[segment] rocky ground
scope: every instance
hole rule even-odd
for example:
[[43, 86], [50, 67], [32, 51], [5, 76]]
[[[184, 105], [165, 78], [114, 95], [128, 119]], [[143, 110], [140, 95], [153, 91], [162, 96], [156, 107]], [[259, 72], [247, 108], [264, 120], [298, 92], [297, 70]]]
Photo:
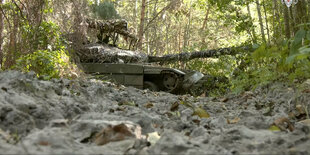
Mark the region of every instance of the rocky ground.
[[73, 81], [62, 79], [47, 81], [38, 80], [33, 73], [22, 74], [16, 71], [0, 72], [0, 154], [181, 154], [293, 154], [310, 154], [310, 121], [309, 117], [310, 105], [310, 82], [304, 84], [302, 88], [296, 89], [280, 84], [276, 84], [239, 95], [228, 95], [220, 98], [192, 97], [188, 95], [178, 96], [162, 92], [152, 92], [148, 90], [139, 90], [134, 88], [119, 86], [94, 80], [85, 80]]

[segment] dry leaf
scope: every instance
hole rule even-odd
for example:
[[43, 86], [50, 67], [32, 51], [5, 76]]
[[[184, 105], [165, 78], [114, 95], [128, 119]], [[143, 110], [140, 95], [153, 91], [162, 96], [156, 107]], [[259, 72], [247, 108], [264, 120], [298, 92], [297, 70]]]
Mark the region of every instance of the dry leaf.
[[119, 106], [124, 105], [132, 106], [136, 106], [135, 102], [133, 101], [123, 101], [125, 100], [121, 101], [118, 103]]
[[305, 108], [301, 105], [296, 105], [296, 108], [300, 115], [301, 114], [305, 114], [306, 112], [305, 113]]
[[46, 146], [50, 145], [49, 142], [45, 141], [40, 141], [38, 144], [42, 146]]
[[6, 140], [7, 141], [8, 141], [12, 138], [11, 135], [5, 132], [0, 128], [0, 136]]
[[226, 98], [222, 98], [221, 100], [220, 98], [220, 102], [226, 102], [230, 99]]
[[294, 126], [293, 125], [289, 120], [289, 119], [285, 117], [281, 117], [281, 118], [275, 120], [273, 124], [273, 125], [277, 126], [280, 130], [285, 131], [288, 129], [292, 132], [294, 130]]
[[192, 120], [196, 125], [200, 125], [200, 120], [196, 119]]
[[299, 121], [299, 123], [301, 123], [305, 125], [310, 125], [310, 119], [306, 119], [306, 120]]
[[1, 89], [6, 92], [8, 91], [8, 89], [4, 87], [1, 88]]
[[161, 127], [160, 126], [160, 124], [157, 124], [155, 123], [151, 125], [155, 128]]
[[149, 102], [150, 103], [144, 104], [144, 107], [148, 108], [152, 108], [154, 105], [153, 104]]
[[247, 91], [242, 94], [242, 98], [246, 98], [246, 99], [250, 98], [254, 96], [254, 93], [250, 91]]
[[306, 89], [301, 92], [303, 93], [310, 93], [310, 89]]
[[295, 118], [296, 117], [294, 113], [292, 112], [291, 112], [288, 114], [289, 118]]
[[103, 129], [98, 133], [96, 134], [94, 142], [98, 145], [103, 145], [109, 143], [109, 142], [120, 141], [131, 138], [135, 137], [135, 136], [125, 124], [118, 124], [120, 125], [111, 126], [111, 125]]
[[174, 102], [170, 108], [171, 111], [177, 111], [179, 106], [179, 104], [180, 103], [176, 102], [175, 103]]
[[232, 120], [227, 119], [227, 123], [230, 124], [235, 124], [239, 122], [241, 120], [239, 119], [241, 118], [237, 117]]
[[119, 111], [125, 111], [127, 110], [123, 107], [118, 107], [114, 110]]
[[227, 111], [228, 110], [226, 106], [224, 105], [222, 105], [222, 108]]

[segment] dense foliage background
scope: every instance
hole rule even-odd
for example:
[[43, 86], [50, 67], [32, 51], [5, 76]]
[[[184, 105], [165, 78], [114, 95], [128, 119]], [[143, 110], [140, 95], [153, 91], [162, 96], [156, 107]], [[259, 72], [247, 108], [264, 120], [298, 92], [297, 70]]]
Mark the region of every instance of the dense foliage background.
[[[64, 0], [60, 1], [46, 0], [0, 0], [0, 60], [1, 70], [14, 69], [20, 69], [24, 71], [34, 70], [39, 76], [43, 76], [47, 79], [58, 77], [77, 78], [81, 73], [75, 64], [79, 62], [74, 52], [86, 41], [94, 39], [95, 33], [87, 29], [84, 22], [86, 18], [95, 18], [103, 20], [110, 19], [124, 19], [128, 21], [128, 28], [140, 38], [136, 48], [150, 55], [158, 55], [178, 53], [186, 51], [199, 51], [205, 49], [214, 49], [222, 47], [243, 46], [251, 46], [256, 49], [254, 52], [244, 51], [234, 56], [222, 56], [218, 58], [202, 59], [174, 63], [169, 66], [184, 69], [194, 69], [210, 75], [229, 78], [229, 82], [219, 82], [210, 87], [211, 95], [218, 95], [224, 93], [228, 90], [238, 93], [260, 86], [264, 86], [277, 81], [284, 81], [291, 84], [301, 83], [310, 77], [310, 63], [309, 59], [310, 51], [310, 1], [302, 0], [288, 9], [280, 0], [125, 0]], [[119, 47], [127, 47], [127, 43], [125, 38], [119, 40]]]

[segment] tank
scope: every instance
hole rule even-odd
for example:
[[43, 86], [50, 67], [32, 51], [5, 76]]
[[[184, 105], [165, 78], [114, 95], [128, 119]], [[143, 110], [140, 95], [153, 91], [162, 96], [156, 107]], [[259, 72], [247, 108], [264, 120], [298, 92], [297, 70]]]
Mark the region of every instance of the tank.
[[[202, 73], [194, 71], [182, 71], [177, 69], [158, 66], [148, 63], [149, 56], [142, 52], [130, 49], [136, 45], [137, 38], [128, 29], [126, 21], [122, 20], [101, 21], [90, 19], [86, 20], [89, 28], [96, 29], [98, 32], [97, 37], [97, 43], [88, 43], [82, 46], [82, 48], [76, 51], [83, 70], [85, 73], [93, 75], [96, 79], [109, 80], [127, 86], [132, 86], [141, 89], [148, 89], [154, 91], [163, 91], [178, 94], [183, 94], [188, 92], [194, 84], [204, 77]], [[122, 35], [130, 43], [128, 49], [124, 49], [118, 48], [115, 44], [118, 38], [118, 35]], [[102, 38], [102, 36], [106, 36], [106, 38]], [[102, 40], [106, 40], [103, 43]]]
[[151, 65], [151, 64], [133, 64], [107, 63], [81, 63], [85, 73], [90, 74], [98, 79], [107, 80], [111, 80], [114, 82], [127, 86], [132, 86], [141, 89], [148, 89], [154, 91], [163, 91], [176, 94], [181, 94], [188, 93], [197, 82], [205, 76], [201, 73], [196, 71], [189, 71], [185, 72], [177, 69]]

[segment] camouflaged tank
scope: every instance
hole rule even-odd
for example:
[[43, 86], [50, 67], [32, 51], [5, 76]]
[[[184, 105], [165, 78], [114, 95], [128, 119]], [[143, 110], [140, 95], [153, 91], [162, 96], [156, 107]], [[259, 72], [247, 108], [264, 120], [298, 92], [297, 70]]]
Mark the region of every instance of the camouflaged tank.
[[[85, 73], [90, 74], [97, 78], [105, 80], [109, 79], [117, 83], [122, 84], [126, 86], [131, 86], [142, 89], [149, 89], [155, 91], [162, 91], [174, 93], [179, 94], [187, 93], [190, 88], [202, 78], [205, 76], [202, 73], [194, 71], [182, 71], [177, 69], [158, 66], [146, 62], [147, 56], [142, 53], [140, 53], [133, 51], [123, 50], [113, 47], [106, 45], [93, 44], [86, 47], [88, 52], [87, 54], [89, 59], [83, 58], [81, 64], [83, 69]], [[96, 53], [97, 55], [89, 56]]]
[[[157, 66], [148, 63], [149, 56], [141, 52], [121, 49], [104, 43], [97, 43], [86, 44], [78, 53], [83, 71], [94, 76], [93, 77], [105, 80], [109, 79], [117, 83], [142, 89], [149, 89], [155, 91], [163, 91], [178, 94], [188, 93], [192, 86], [205, 76], [202, 73], [194, 71], [183, 71], [176, 69]], [[100, 30], [100, 33], [118, 33], [129, 38], [132, 40], [137, 40], [127, 29], [127, 27], [123, 20], [110, 22], [104, 22], [89, 20], [87, 22], [90, 28], [96, 28]]]

